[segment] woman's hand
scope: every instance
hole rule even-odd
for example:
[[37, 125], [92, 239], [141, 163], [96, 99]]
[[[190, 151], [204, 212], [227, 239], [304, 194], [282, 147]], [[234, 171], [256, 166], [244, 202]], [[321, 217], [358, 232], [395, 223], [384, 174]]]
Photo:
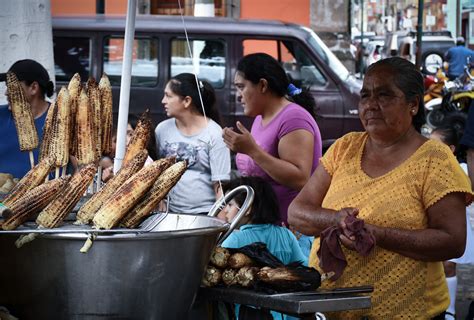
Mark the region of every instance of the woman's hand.
[[250, 155], [259, 148], [251, 134], [242, 124], [241, 122], [237, 121], [236, 123], [237, 129], [241, 132], [239, 133], [233, 130], [233, 128], [227, 128], [227, 127], [223, 129], [223, 139], [228, 148], [234, 152]]
[[342, 230], [342, 234], [338, 237], [340, 238], [340, 242], [347, 248], [351, 250], [355, 250], [355, 237], [352, 235], [350, 233], [345, 222], [345, 220], [347, 216], [351, 216], [356, 217], [359, 213], [358, 209], [354, 208], [344, 208], [338, 212], [336, 213], [338, 221], [338, 225]]

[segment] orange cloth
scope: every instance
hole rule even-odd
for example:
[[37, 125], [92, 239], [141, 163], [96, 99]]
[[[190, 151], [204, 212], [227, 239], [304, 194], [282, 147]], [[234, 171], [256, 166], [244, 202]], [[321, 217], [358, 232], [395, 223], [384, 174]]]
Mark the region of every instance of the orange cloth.
[[[324, 208], [339, 210], [345, 207], [354, 207], [359, 209], [359, 217], [367, 223], [386, 227], [415, 230], [427, 228], [426, 209], [451, 192], [462, 192], [466, 194], [466, 203], [470, 202], [472, 198], [470, 182], [448, 147], [439, 142], [431, 140], [427, 141], [412, 155], [399, 166], [380, 177], [372, 178], [365, 174], [361, 167], [361, 158], [368, 135], [364, 133], [350, 133], [339, 139], [331, 146], [321, 160], [322, 164], [333, 179], [322, 204]], [[373, 285], [372, 309], [337, 313], [330, 319], [357, 319], [365, 315], [373, 319], [428, 319], [447, 309], [449, 298], [441, 262], [425, 262], [412, 259], [376, 246], [374, 250], [365, 258], [356, 252], [342, 248], [348, 264], [342, 276], [336, 281], [323, 283], [323, 287], [328, 288]], [[310, 266], [318, 267], [319, 262], [316, 253], [319, 248], [319, 239], [315, 239], [310, 256]]]

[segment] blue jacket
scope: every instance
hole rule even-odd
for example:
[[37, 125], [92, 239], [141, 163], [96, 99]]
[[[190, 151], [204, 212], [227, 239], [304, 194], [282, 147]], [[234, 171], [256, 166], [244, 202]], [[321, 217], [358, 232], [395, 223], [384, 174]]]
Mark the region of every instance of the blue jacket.
[[448, 76], [451, 80], [459, 76], [464, 72], [464, 68], [466, 65], [468, 56], [472, 58], [471, 59], [474, 63], [474, 51], [471, 50], [462, 45], [458, 45], [449, 49], [445, 54], [445, 58], [449, 65], [448, 68]]

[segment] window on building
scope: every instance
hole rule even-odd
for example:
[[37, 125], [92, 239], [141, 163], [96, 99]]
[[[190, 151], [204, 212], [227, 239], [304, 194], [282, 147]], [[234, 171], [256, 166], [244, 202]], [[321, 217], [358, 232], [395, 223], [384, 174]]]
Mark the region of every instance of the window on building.
[[[184, 15], [193, 15], [195, 0], [178, 0], [180, 1], [179, 5], [177, 0], [150, 0], [150, 14], [173, 15], [180, 15], [179, 7], [181, 6]], [[217, 16], [225, 16], [225, 0], [214, 0], [215, 14]]]
[[244, 56], [245, 55], [258, 52], [263, 52], [269, 54], [279, 61], [294, 84], [298, 86], [310, 87], [326, 86], [327, 80], [316, 65], [312, 61], [301, 45], [294, 41], [281, 39], [267, 40], [247, 39], [243, 41]]
[[81, 38], [73, 37], [65, 37], [55, 36], [53, 39], [54, 57], [55, 65], [55, 74], [57, 82], [69, 82], [75, 73], [79, 73], [84, 82], [88, 79], [90, 72], [90, 67], [91, 63], [90, 58], [90, 39], [85, 37]]
[[[158, 56], [158, 40], [151, 38], [135, 38], [133, 49], [133, 56], [131, 82], [131, 86], [140, 86], [149, 87], [156, 86], [158, 79], [158, 69], [159, 65]], [[112, 85], [120, 85], [124, 50], [124, 39], [121, 37], [110, 37], [105, 39], [103, 51], [103, 70], [108, 76]]]
[[226, 63], [225, 44], [223, 41], [215, 40], [199, 40], [195, 39], [190, 41], [190, 45], [193, 58], [190, 58], [188, 47], [185, 39], [173, 39], [171, 45], [171, 54], [170, 73], [172, 77], [181, 73], [192, 73], [196, 72], [199, 78], [206, 80], [212, 84], [214, 88], [219, 88], [224, 86], [225, 81]]

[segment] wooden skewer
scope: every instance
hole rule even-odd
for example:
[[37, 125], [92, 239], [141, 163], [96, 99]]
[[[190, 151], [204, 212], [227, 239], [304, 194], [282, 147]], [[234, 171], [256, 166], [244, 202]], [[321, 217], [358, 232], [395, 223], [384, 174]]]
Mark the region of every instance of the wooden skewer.
[[102, 166], [99, 166], [98, 169], [97, 179], [96, 186], [96, 192], [97, 192], [101, 189], [102, 183], [102, 173], [103, 169]]
[[65, 177], [66, 176], [67, 166], [68, 165], [66, 165], [62, 167], [62, 177]]
[[58, 179], [60, 175], [60, 167], [56, 167], [55, 170], [55, 179]]
[[31, 168], [33, 168], [35, 164], [34, 163], [34, 156], [33, 151], [29, 151], [29, 156]]

